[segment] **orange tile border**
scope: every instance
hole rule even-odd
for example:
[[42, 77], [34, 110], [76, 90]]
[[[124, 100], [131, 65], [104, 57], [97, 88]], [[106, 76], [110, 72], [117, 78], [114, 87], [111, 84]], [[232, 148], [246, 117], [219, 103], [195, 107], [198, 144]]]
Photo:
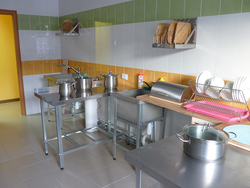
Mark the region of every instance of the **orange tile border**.
[[23, 62], [24, 66], [24, 75], [34, 75], [35, 74], [34, 67], [34, 61], [25, 61]]
[[44, 73], [44, 69], [43, 71], [44, 67], [43, 60], [37, 60], [35, 61], [34, 62], [34, 73], [35, 75], [39, 74], [43, 74]]
[[43, 63], [43, 67], [44, 65], [43, 70], [44, 70], [43, 73], [45, 74], [53, 72], [52, 69], [52, 65], [51, 60], [44, 60]]

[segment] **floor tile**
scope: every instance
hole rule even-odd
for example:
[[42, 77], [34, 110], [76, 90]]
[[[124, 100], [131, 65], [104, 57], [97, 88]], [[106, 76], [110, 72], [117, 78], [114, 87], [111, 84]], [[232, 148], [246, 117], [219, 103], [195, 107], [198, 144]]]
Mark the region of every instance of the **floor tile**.
[[33, 152], [44, 151], [44, 142], [37, 142], [39, 143], [27, 144], [27, 145]]
[[25, 183], [21, 183], [17, 184], [11, 187], [12, 188], [28, 188]]
[[18, 169], [18, 171], [20, 175], [24, 181], [30, 180], [32, 179], [46, 174], [50, 172], [49, 171], [45, 166], [45, 164], [41, 162], [42, 163], [35, 164], [24, 168]]
[[16, 132], [12, 132], [14, 133], [0, 135], [0, 142], [2, 143], [15, 140], [18, 139], [20, 139], [20, 137]]
[[85, 150], [92, 154], [92, 155], [97, 156], [108, 152], [111, 153], [112, 153], [112, 149], [109, 147], [108, 146], [106, 143], [106, 142], [98, 144], [97, 144], [87, 148]]
[[84, 173], [75, 166], [70, 166], [68, 167], [63, 170], [58, 170], [52, 173], [59, 182], [64, 185], [65, 184], [71, 182], [76, 179], [81, 177], [84, 176]]
[[[48, 170], [51, 172], [57, 171], [60, 170], [59, 156], [55, 158], [55, 157], [52, 158], [43, 162]], [[65, 158], [64, 159], [64, 169], [68, 168], [68, 167], [73, 165], [73, 164], [69, 159]]]
[[135, 168], [126, 161], [125, 160], [121, 162], [110, 166], [109, 167], [118, 173], [122, 176], [127, 176], [133, 173], [135, 173]]
[[0, 151], [0, 163], [4, 162], [9, 160], [9, 158], [5, 151]]
[[15, 171], [11, 172], [10, 172], [6, 174], [1, 175], [0, 178], [0, 186], [1, 188], [5, 188], [13, 186], [17, 184], [22, 183], [22, 180], [18, 173]]
[[3, 174], [10, 172], [15, 171], [15, 168], [14, 167], [10, 161], [5, 161], [7, 162], [0, 163], [0, 175]]
[[97, 156], [96, 157], [96, 158], [108, 166], [119, 163], [120, 162], [124, 160], [124, 158], [118, 155], [117, 156], [116, 160], [113, 160], [113, 154], [108, 153], [104, 153], [104, 154]]
[[118, 181], [111, 184], [107, 186], [104, 187], [106, 188], [135, 188], [135, 185], [132, 184], [125, 179], [122, 179]]
[[123, 177], [121, 176], [111, 169], [107, 167], [107, 168], [101, 170], [94, 173], [88, 175], [88, 177], [89, 177], [101, 187], [107, 186], [108, 185], [116, 181], [117, 181]]
[[6, 150], [6, 152], [10, 158], [11, 159], [13, 159], [21, 157], [27, 155], [32, 154], [32, 152], [30, 148], [26, 146], [22, 146], [20, 147], [8, 150]]
[[85, 160], [89, 158], [90, 158], [94, 157], [84, 149], [68, 154], [64, 156], [75, 164]]
[[83, 177], [79, 178], [75, 180], [74, 181], [69, 183], [65, 185], [64, 184], [64, 188], [78, 188], [82, 187], [91, 188], [100, 188], [97, 184], [88, 177]]
[[94, 157], [92, 158], [90, 158], [83, 161], [77, 164], [77, 167], [81, 170], [86, 174], [90, 174], [97, 171], [102, 169], [106, 167], [107, 165], [103, 163]]
[[40, 160], [35, 156], [37, 155], [31, 154], [29, 155], [28, 155], [15, 159], [12, 160], [13, 163], [16, 168], [18, 169], [34, 164], [39, 162]]
[[169, 187], [162, 185], [164, 184], [158, 183], [157, 183], [151, 187], [149, 188], [167, 188]]
[[25, 146], [25, 144], [21, 138], [19, 139], [17, 139], [15, 140], [2, 143], [2, 147], [3, 146], [5, 150], [8, 150], [16, 148], [23, 146]]
[[56, 188], [61, 185], [60, 184], [53, 175], [49, 174], [42, 176], [39, 177], [26, 182], [25, 182], [28, 188]]
[[[144, 188], [149, 188], [156, 184], [157, 182], [156, 180], [146, 174], [142, 172], [141, 175], [141, 187]], [[126, 179], [133, 184], [136, 185], [136, 174], [134, 174], [136, 173], [132, 174], [126, 177], [125, 179]]]

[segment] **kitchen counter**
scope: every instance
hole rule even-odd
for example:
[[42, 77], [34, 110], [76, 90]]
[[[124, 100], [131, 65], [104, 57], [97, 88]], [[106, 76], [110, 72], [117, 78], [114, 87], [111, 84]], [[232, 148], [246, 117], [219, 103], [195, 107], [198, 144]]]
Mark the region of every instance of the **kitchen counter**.
[[[175, 135], [153, 143], [126, 153], [125, 154], [125, 160], [126, 160], [137, 168], [143, 171], [167, 187], [176, 188], [174, 187], [189, 188], [240, 188], [250, 187], [250, 182], [249, 178], [250, 170], [250, 152], [234, 147], [229, 145], [225, 158], [215, 161], [211, 161], [211, 162], [199, 160], [186, 155], [183, 151], [183, 144]], [[137, 181], [140, 181], [140, 171], [137, 171]], [[140, 182], [137, 182], [137, 188], [139, 188]]]
[[[185, 105], [181, 103], [177, 103], [170, 101], [169, 101], [151, 96], [148, 94], [144, 95], [142, 95], [137, 97], [137, 99], [159, 106], [184, 114], [211, 122], [217, 124], [216, 128], [221, 129], [221, 130], [225, 127], [230, 125], [239, 124], [250, 125], [250, 121], [248, 121], [248, 119], [241, 120], [240, 122], [226, 122], [220, 119], [214, 118], [210, 116], [205, 115], [191, 111], [187, 110], [182, 106]], [[250, 145], [243, 144], [233, 140], [228, 142], [230, 143], [229, 144], [239, 147], [243, 149], [248, 150], [250, 151]]]

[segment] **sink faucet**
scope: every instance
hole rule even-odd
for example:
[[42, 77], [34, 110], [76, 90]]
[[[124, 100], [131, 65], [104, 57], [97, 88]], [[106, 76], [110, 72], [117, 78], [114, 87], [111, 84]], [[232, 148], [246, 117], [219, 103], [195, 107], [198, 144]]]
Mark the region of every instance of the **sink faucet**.
[[[74, 68], [68, 65], [68, 69], [72, 69], [74, 71], [81, 77], [83, 76], [80, 74], [80, 68], [78, 66], [78, 71]], [[62, 64], [58, 64], [58, 66], [67, 66], [63, 64]]]
[[72, 67], [68, 65], [68, 68], [73, 70], [74, 71], [80, 76], [81, 76], [80, 72], [80, 68], [78, 66], [78, 71]]

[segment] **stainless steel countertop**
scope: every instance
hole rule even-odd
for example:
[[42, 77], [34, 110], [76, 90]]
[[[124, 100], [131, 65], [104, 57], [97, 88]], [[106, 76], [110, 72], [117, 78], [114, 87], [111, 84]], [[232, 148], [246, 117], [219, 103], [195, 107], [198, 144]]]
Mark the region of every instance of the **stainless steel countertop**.
[[59, 86], [54, 86], [56, 87], [46, 87], [42, 88], [34, 89], [34, 95], [37, 97], [53, 106], [56, 106], [66, 104], [70, 104], [74, 102], [78, 102], [87, 100], [100, 98], [103, 97], [107, 96], [111, 93], [108, 91], [106, 91], [104, 87], [100, 87], [92, 88], [91, 91], [85, 92], [77, 92], [79, 91], [73, 92], [73, 94], [69, 97], [60, 97], [59, 92]]
[[165, 185], [170, 188], [178, 187], [185, 188], [243, 188], [250, 187], [250, 152], [240, 149], [230, 145], [228, 146], [228, 150], [225, 158], [215, 161], [211, 161], [211, 162], [199, 160], [186, 155], [183, 151], [183, 144], [175, 135], [165, 139], [125, 153], [125, 159], [130, 163]]

